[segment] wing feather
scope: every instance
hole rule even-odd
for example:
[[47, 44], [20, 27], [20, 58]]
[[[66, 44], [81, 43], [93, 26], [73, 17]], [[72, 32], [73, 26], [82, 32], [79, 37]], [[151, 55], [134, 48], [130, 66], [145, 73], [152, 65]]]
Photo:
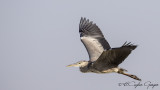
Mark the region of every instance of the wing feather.
[[110, 45], [109, 44], [104, 37], [101, 31], [98, 26], [91, 21], [88, 20], [90, 19], [82, 18], [81, 18], [79, 26], [79, 31], [82, 43], [83, 43], [87, 50], [89, 55], [90, 61], [92, 61], [92, 62], [97, 60], [104, 50], [109, 49], [110, 49]]
[[116, 67], [126, 59], [133, 49], [134, 50], [137, 46], [138, 45], [134, 45], [130, 43], [125, 43], [119, 48], [113, 48], [109, 50], [103, 51], [103, 52], [100, 56], [97, 61], [94, 62], [93, 67], [94, 67], [99, 70], [105, 70], [111, 68]]

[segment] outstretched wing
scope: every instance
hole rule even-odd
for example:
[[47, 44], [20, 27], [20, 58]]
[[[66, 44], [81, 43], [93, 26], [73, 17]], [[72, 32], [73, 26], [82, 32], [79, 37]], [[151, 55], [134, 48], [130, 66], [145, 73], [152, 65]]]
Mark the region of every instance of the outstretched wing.
[[135, 45], [128, 43], [125, 42], [120, 48], [113, 48], [109, 50], [103, 52], [98, 59], [98, 60], [93, 63], [93, 67], [94, 67], [99, 70], [105, 70], [111, 68], [116, 67], [126, 59], [131, 52], [133, 50], [138, 46], [136, 45]]
[[81, 18], [79, 26], [79, 30], [80, 36], [82, 42], [86, 48], [88, 52], [89, 56], [91, 62], [96, 61], [105, 49], [110, 49], [110, 45], [109, 44], [105, 39], [101, 31], [96, 24], [93, 24], [93, 23], [89, 21], [89, 19], [86, 20], [86, 18]]

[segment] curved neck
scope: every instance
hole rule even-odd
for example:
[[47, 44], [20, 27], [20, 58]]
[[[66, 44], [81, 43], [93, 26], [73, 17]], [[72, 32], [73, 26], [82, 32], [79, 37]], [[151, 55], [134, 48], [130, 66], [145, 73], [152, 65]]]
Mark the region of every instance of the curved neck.
[[88, 69], [88, 65], [87, 65], [83, 67], [80, 67], [80, 71], [84, 73], [87, 72], [88, 72], [89, 68]]
[[84, 73], [87, 72], [89, 72], [91, 64], [92, 63], [86, 62], [86, 65], [80, 67], [80, 71]]

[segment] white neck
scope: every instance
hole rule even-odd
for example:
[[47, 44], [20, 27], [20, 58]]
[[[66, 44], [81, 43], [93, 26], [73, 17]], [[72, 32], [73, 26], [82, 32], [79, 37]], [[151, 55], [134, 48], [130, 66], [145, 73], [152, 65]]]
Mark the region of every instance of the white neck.
[[88, 62], [86, 61], [87, 62], [83, 62], [80, 67], [84, 67], [88, 65]]

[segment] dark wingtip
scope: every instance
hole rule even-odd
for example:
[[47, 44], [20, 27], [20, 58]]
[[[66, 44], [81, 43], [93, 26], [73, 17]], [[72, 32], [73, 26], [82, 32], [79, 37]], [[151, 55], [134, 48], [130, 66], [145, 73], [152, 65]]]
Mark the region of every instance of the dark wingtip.
[[130, 42], [128, 44], [127, 40], [122, 46], [123, 47], [130, 47], [133, 51], [136, 47], [137, 48], [138, 45], [135, 45]]
[[86, 20], [86, 17], [81, 17], [80, 21], [85, 20]]

